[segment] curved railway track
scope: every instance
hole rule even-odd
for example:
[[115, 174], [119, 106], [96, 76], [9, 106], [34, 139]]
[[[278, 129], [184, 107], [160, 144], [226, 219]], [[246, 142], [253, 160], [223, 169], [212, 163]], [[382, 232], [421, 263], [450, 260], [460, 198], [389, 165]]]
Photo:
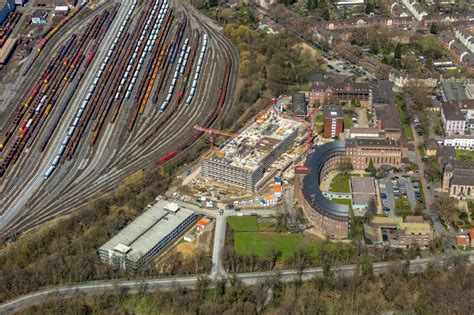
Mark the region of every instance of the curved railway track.
[[[14, 216], [4, 228], [5, 234], [12, 234], [30, 229], [58, 215], [66, 213], [84, 204], [98, 192], [108, 192], [114, 189], [120, 181], [135, 172], [153, 163], [174, 150], [179, 150], [181, 155], [200, 135], [195, 133], [193, 126], [205, 122], [212, 124], [217, 119], [216, 108], [220, 101], [224, 109], [233, 105], [233, 92], [236, 82], [236, 74], [238, 70], [238, 60], [235, 50], [225, 37], [215, 28], [202, 23], [192, 10], [186, 10], [185, 5], [173, 2], [172, 6], [181, 15], [187, 17], [189, 26], [184, 36], [190, 38], [193, 45], [197, 34], [207, 33], [209, 37], [209, 50], [205, 57], [202, 74], [204, 82], [199, 89], [191, 106], [177, 103], [178, 96], [175, 92], [169, 108], [160, 115], [158, 105], [164, 100], [164, 95], [158, 95], [158, 104], [148, 103], [143, 113], [138, 115], [135, 128], [130, 132], [126, 132], [128, 114], [135, 105], [131, 102], [123, 102], [114, 123], [107, 126], [100, 135], [96, 144], [92, 148], [87, 141], [83, 141], [78, 145], [77, 152], [71, 160], [66, 162], [46, 181], [41, 178], [41, 172], [50, 161], [47, 157], [30, 169], [30, 175], [21, 179], [24, 187], [4, 198], [5, 213], [18, 209]], [[222, 94], [214, 87], [222, 87], [222, 81], [229, 63], [232, 67], [228, 74], [227, 93], [222, 101]], [[50, 156], [60, 141], [56, 140], [46, 152], [46, 156]], [[152, 136], [143, 141], [150, 129], [154, 131]], [[64, 132], [67, 126], [59, 126], [59, 133]], [[12, 183], [11, 187], [18, 187], [18, 183], [11, 179]], [[90, 130], [86, 134], [85, 139], [89, 140]], [[81, 99], [81, 93], [77, 94], [76, 98]], [[22, 198], [21, 195], [29, 195], [29, 198]], [[171, 83], [166, 80], [166, 87]]]

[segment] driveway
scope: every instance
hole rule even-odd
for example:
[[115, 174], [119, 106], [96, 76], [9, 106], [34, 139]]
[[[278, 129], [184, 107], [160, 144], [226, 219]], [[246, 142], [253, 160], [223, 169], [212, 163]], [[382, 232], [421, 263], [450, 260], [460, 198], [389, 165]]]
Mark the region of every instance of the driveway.
[[411, 206], [412, 211], [413, 213], [415, 206], [416, 208], [417, 201], [415, 196], [414, 189], [413, 185], [410, 179], [401, 177], [399, 180], [399, 184], [403, 183], [405, 186], [407, 194], [407, 197]]
[[[390, 212], [384, 212], [388, 215], [391, 216], [395, 216], [395, 201], [394, 197], [393, 186], [390, 180], [382, 179], [378, 182], [381, 184], [385, 184], [385, 188], [380, 188], [380, 186], [379, 185], [380, 191], [381, 193], [385, 193], [387, 196], [387, 198], [382, 200], [383, 204], [383, 207], [387, 207], [391, 209]], [[383, 202], [383, 200], [385, 200], [385, 202]]]
[[[431, 207], [434, 197], [431, 192], [427, 187], [428, 182], [424, 175], [424, 164], [422, 160], [418, 150], [416, 149], [416, 158], [417, 162], [418, 170], [420, 175], [419, 177], [422, 185], [423, 193], [425, 200], [426, 208], [427, 206], [426, 212], [430, 215], [434, 228], [439, 235], [446, 235], [447, 231], [441, 223], [439, 217]], [[416, 148], [423, 142], [422, 138], [417, 135], [415, 128], [411, 124], [412, 131], [414, 136], [415, 148]]]
[[355, 111], [357, 114], [357, 118], [359, 127], [363, 128], [367, 128], [369, 127], [367, 113], [366, 109], [361, 107], [357, 107], [356, 106]]

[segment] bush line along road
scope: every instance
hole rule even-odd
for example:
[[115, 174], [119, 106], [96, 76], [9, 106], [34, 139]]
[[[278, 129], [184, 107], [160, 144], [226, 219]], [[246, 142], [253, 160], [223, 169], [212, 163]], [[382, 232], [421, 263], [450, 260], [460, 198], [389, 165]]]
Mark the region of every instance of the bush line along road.
[[[105, 281], [98, 281], [68, 286], [58, 286], [31, 293], [0, 305], [0, 314], [15, 311], [27, 306], [36, 305], [55, 297], [73, 297], [82, 294], [90, 295], [99, 294], [111, 294], [119, 292], [128, 293], [134, 293], [146, 291], [150, 292], [164, 290], [170, 290], [178, 286], [194, 289], [197, 285], [201, 278], [198, 276], [190, 277], [162, 278], [155, 278], [132, 281], [127, 280], [119, 281], [115, 280]], [[310, 268], [302, 270], [290, 270], [244, 273], [234, 275], [243, 285], [254, 285], [265, 279], [276, 277], [281, 281], [286, 282], [293, 282], [297, 280], [308, 280], [314, 278], [319, 278], [324, 276], [323, 268]], [[409, 261], [409, 273], [418, 273], [423, 271], [431, 264], [434, 266], [442, 266], [448, 262], [448, 258], [436, 258], [417, 259]], [[374, 275], [379, 275], [386, 272], [390, 272], [393, 267], [405, 266], [406, 262], [394, 261], [396, 262], [382, 262], [373, 264], [373, 271]], [[350, 276], [355, 275], [358, 270], [358, 265], [345, 265], [333, 268], [334, 274], [338, 276]], [[212, 279], [209, 284], [211, 287], [215, 286], [218, 280]], [[469, 264], [474, 262], [474, 257], [470, 256]]]
[[[10, 117], [0, 135], [3, 147], [0, 158], [2, 170], [0, 204], [0, 233], [9, 236], [32, 228], [60, 214], [66, 213], [83, 204], [96, 193], [111, 191], [123, 179], [155, 161], [163, 162], [188, 149], [202, 135], [192, 127], [197, 124], [208, 127], [232, 107], [238, 67], [237, 52], [215, 25], [207, 25], [208, 21], [185, 4], [173, 0], [144, 2], [122, 1], [107, 2], [88, 14], [86, 7], [52, 37], [41, 52], [36, 52], [26, 70], [30, 67], [17, 94], [9, 103], [16, 108], [26, 107], [25, 115], [18, 110], [21, 119]], [[72, 27], [100, 21], [105, 11], [111, 17], [99, 31], [105, 33], [93, 39], [91, 29]], [[11, 126], [13, 133], [5, 140], [4, 130]], [[186, 44], [190, 53], [186, 65], [184, 61]], [[160, 108], [170, 94], [169, 103], [161, 113]], [[44, 111], [51, 102], [50, 115], [44, 115]], [[187, 104], [191, 90], [195, 91], [191, 102]], [[207, 48], [199, 60], [205, 41]], [[177, 70], [180, 65], [183, 69], [182, 76]]]

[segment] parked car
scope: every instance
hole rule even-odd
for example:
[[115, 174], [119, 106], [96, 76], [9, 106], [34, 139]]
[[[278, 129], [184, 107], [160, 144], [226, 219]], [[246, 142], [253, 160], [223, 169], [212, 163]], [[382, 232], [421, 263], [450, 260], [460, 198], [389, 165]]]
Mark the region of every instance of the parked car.
[[380, 195], [382, 199], [387, 199], [387, 194], [385, 193], [381, 193]]

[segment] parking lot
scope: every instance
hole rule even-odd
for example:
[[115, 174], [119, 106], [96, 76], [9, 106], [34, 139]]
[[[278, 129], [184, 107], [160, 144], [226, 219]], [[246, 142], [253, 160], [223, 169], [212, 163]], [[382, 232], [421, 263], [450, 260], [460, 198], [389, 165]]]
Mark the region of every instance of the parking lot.
[[418, 182], [412, 182], [410, 178], [400, 177], [395, 176], [387, 179], [383, 179], [379, 180], [380, 196], [382, 201], [384, 213], [389, 216], [395, 216], [395, 209], [396, 201], [402, 198], [406, 198], [411, 206], [412, 213], [418, 201], [422, 202], [419, 184]]

